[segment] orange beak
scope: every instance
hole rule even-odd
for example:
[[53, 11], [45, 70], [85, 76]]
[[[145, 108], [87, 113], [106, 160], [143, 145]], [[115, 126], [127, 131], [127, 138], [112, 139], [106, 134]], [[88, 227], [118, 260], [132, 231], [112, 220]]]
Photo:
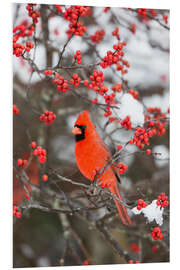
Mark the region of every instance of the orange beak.
[[74, 127], [72, 131], [73, 134], [75, 135], [82, 134], [82, 132], [80, 128], [76, 127]]

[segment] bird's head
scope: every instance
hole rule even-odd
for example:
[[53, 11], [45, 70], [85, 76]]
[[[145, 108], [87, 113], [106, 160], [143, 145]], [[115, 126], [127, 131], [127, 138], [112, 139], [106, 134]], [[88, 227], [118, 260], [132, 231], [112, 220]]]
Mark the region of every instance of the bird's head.
[[95, 127], [90, 118], [89, 112], [86, 110], [79, 114], [79, 115], [74, 125], [72, 132], [75, 136], [76, 142], [84, 140], [88, 135], [89, 134], [91, 134], [95, 128]]

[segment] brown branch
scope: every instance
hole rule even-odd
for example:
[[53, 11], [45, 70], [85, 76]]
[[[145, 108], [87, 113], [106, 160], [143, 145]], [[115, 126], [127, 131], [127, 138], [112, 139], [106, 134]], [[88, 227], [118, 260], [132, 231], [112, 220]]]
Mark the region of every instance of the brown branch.
[[117, 240], [113, 238], [113, 237], [109, 231], [109, 229], [105, 226], [100, 223], [97, 222], [96, 225], [97, 230], [103, 235], [105, 239], [112, 247], [119, 256], [124, 258], [124, 259], [127, 263], [131, 258], [127, 251], [123, 249]]

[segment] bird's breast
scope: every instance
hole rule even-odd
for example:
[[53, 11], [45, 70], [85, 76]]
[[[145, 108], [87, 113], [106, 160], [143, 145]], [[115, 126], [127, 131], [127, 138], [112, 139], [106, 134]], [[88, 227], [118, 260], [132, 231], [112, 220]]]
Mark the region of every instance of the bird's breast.
[[[107, 163], [110, 157], [110, 155], [108, 151], [99, 143], [95, 140], [85, 140], [76, 143], [75, 152], [75, 154], [76, 162], [82, 174], [87, 178], [92, 181], [94, 180], [94, 171], [103, 168]], [[111, 168], [108, 168], [104, 174], [102, 175], [101, 179], [105, 181], [106, 179], [109, 183], [109, 181], [114, 180], [115, 177], [113, 172]]]

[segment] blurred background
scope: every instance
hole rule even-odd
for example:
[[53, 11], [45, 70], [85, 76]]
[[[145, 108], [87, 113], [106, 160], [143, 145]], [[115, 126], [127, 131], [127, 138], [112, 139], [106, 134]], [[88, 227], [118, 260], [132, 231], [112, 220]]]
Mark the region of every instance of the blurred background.
[[[110, 149], [114, 153], [118, 144], [124, 145], [132, 136], [134, 132], [118, 128], [117, 123], [107, 124], [107, 120], [104, 116], [103, 106], [94, 105], [90, 102], [97, 96], [81, 83], [77, 89], [71, 88], [65, 93], [59, 93], [51, 80], [44, 76], [43, 73], [33, 72], [34, 66], [29, 59], [33, 59], [33, 63], [41, 70], [58, 65], [59, 55], [68, 39], [67, 32], [70, 22], [64, 18], [63, 13], [70, 6], [61, 6], [62, 12], [58, 13], [56, 7], [52, 5], [38, 5], [33, 8], [41, 14], [35, 26], [35, 34], [20, 39], [22, 44], [29, 40], [36, 45], [25, 57], [19, 57], [13, 56], [13, 103], [18, 107], [20, 114], [14, 115], [13, 126], [13, 158], [15, 163], [18, 158], [28, 159], [33, 157], [26, 172], [31, 182], [40, 188], [26, 185], [32, 196], [28, 200], [23, 186], [17, 175], [17, 167], [14, 168], [13, 191], [13, 203], [18, 205], [23, 217], [19, 218], [14, 217], [13, 228], [13, 267], [27, 267], [48, 266], [127, 263], [122, 257], [117, 254], [95, 225], [97, 221], [106, 215], [112, 213], [106, 225], [111, 234], [129, 254], [132, 260], [139, 260], [144, 263], [169, 261], [169, 210], [165, 209], [164, 218], [162, 229], [164, 236], [162, 242], [152, 240], [151, 231], [156, 222], [147, 223], [143, 215], [136, 216], [131, 214], [134, 225], [132, 229], [124, 228], [117, 216], [113, 214], [116, 209], [106, 207], [91, 211], [77, 213], [70, 215], [29, 207], [29, 205], [39, 205], [51, 208], [61, 208], [61, 200], [55, 197], [55, 193], [70, 199], [76, 205], [88, 205], [85, 195], [81, 200], [82, 190], [77, 186], [57, 178], [56, 173], [75, 181], [89, 185], [89, 181], [82, 176], [76, 165], [74, 153], [75, 141], [71, 131], [79, 113], [88, 108], [99, 133]], [[90, 7], [90, 13], [80, 19], [88, 30], [83, 36], [74, 36], [67, 45], [63, 55], [63, 66], [68, 67], [74, 63], [74, 55], [77, 50], [82, 50], [82, 65], [87, 67], [67, 70], [61, 68], [60, 75], [69, 80], [73, 73], [77, 73], [82, 80], [88, 79], [95, 68], [103, 71], [105, 78], [104, 84], [108, 87], [110, 94], [113, 86], [121, 82], [123, 89], [120, 93], [116, 93], [116, 101], [120, 109], [114, 110], [119, 118], [123, 119], [129, 114], [134, 128], [144, 124], [144, 109], [150, 107], [159, 107], [162, 113], [168, 114], [169, 104], [169, 23], [165, 23], [163, 16], [169, 16], [169, 10], [155, 10], [157, 16], [153, 17], [152, 12], [148, 11], [149, 16], [145, 20], [137, 11], [124, 8], [111, 8], [106, 12], [103, 7]], [[169, 122], [167, 121], [165, 134], [151, 138], [150, 145], [151, 151], [162, 155], [148, 156], [142, 151], [132, 154], [137, 151], [137, 147], [133, 145], [128, 146], [120, 158], [129, 168], [126, 174], [121, 177], [121, 190], [127, 201], [136, 203], [139, 197], [150, 203], [163, 192], [169, 197]], [[99, 62], [118, 40], [111, 34], [117, 26], [119, 30], [120, 40], [128, 43], [124, 50], [125, 58], [130, 64], [129, 72], [123, 75], [112, 68], [103, 69], [99, 66], [90, 65]], [[26, 4], [13, 4], [13, 27], [20, 25], [32, 25], [32, 20], [28, 15]], [[30, 145], [33, 140], [47, 150], [47, 162], [43, 165], [31, 154], [32, 150]], [[46, 110], [51, 110], [56, 114], [57, 118], [53, 124], [46, 126], [38, 118]], [[93, 43], [90, 37], [98, 30], [105, 30], [105, 35], [100, 43]], [[130, 88], [138, 91], [141, 101], [133, 98], [128, 92]], [[45, 172], [49, 178], [47, 182], [42, 181], [42, 176]], [[132, 33], [132, 24], [136, 24], [136, 32]], [[105, 103], [102, 97], [98, 97], [99, 102]], [[136, 248], [132, 249], [132, 244], [137, 244]]]

